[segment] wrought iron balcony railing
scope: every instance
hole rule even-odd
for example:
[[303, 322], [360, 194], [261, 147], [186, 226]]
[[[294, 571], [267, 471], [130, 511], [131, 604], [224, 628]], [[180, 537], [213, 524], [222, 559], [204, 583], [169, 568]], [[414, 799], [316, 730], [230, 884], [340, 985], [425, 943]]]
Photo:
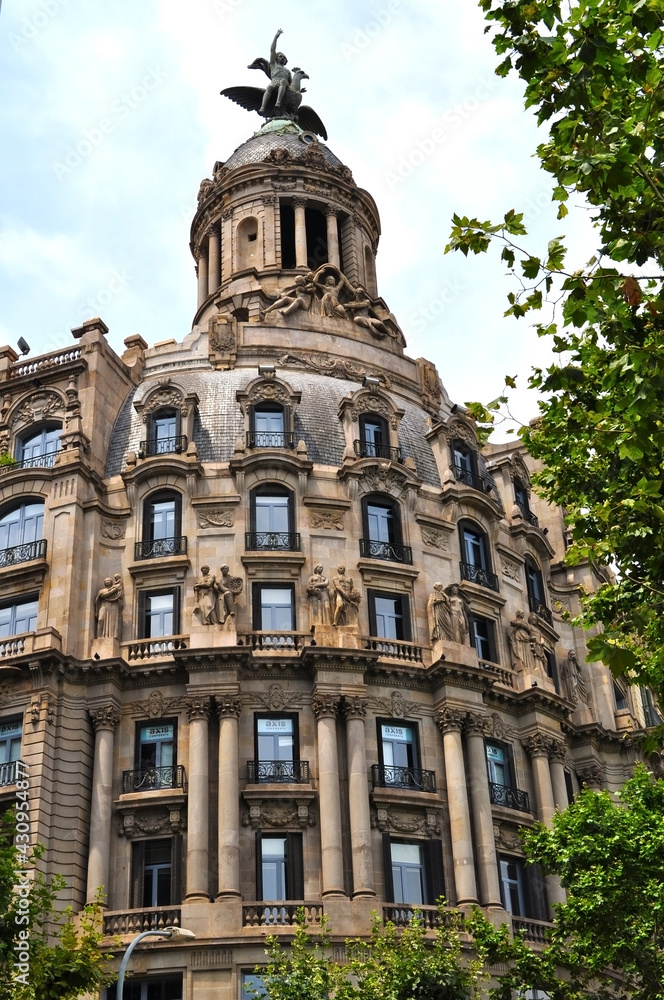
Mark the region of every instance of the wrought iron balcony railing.
[[531, 612], [533, 612], [539, 617], [546, 621], [549, 626], [553, 627], [553, 618], [551, 610], [544, 604], [529, 596], [529, 605]]
[[487, 570], [472, 564], [461, 561], [460, 566], [461, 578], [497, 592], [499, 591], [499, 581], [497, 575]]
[[392, 447], [367, 441], [356, 439], [354, 442], [354, 451], [357, 456], [363, 458], [379, 458], [399, 462], [403, 461], [400, 447]]
[[25, 543], [0, 550], [0, 568], [3, 568], [39, 559], [46, 558], [47, 542], [44, 538], [36, 541]]
[[309, 761], [251, 760], [249, 760], [247, 764], [247, 781], [251, 783], [308, 783], [310, 780]]
[[135, 543], [134, 556], [136, 560], [178, 555], [185, 555], [187, 552], [187, 536], [178, 536], [178, 537], [155, 539]]
[[150, 439], [140, 442], [139, 449], [139, 457], [143, 457], [168, 454], [179, 454], [186, 451], [188, 443], [187, 435], [176, 435], [178, 436]]
[[524, 812], [530, 812], [529, 799], [528, 793], [522, 790], [513, 788], [503, 785], [489, 782], [490, 798], [492, 804], [499, 805], [512, 809]]
[[516, 504], [519, 509], [524, 520], [535, 527], [539, 527], [539, 522], [537, 516], [524, 504], [516, 500]]
[[435, 793], [436, 789], [435, 772], [406, 767], [372, 764], [372, 787], [393, 787], [418, 791]]
[[391, 542], [360, 538], [360, 556], [367, 558], [372, 558], [408, 564], [412, 564], [412, 549], [408, 546], [398, 544]]
[[186, 775], [183, 765], [171, 765], [173, 766], [147, 768], [124, 771], [122, 787], [124, 793], [151, 791], [157, 789], [166, 789], [185, 788]]
[[247, 448], [285, 448], [292, 449], [294, 446], [294, 432], [250, 431], [247, 434]]
[[453, 470], [456, 480], [477, 490], [484, 493], [490, 492], [493, 484], [481, 476], [461, 466], [454, 464]]
[[18, 761], [13, 761], [1, 764], [0, 765], [0, 787], [15, 784], [18, 779]]
[[53, 468], [58, 451], [41, 454], [15, 461], [10, 464], [6, 464], [0, 465], [0, 473], [8, 472], [19, 469], [44, 468]]
[[265, 550], [288, 551], [300, 551], [300, 534], [289, 532], [245, 532], [245, 547], [248, 551]]

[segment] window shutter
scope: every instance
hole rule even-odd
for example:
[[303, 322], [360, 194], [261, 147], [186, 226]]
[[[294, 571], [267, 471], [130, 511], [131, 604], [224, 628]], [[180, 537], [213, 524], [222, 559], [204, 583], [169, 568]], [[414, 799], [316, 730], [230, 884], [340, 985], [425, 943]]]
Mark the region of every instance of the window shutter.
[[382, 835], [383, 860], [385, 889], [384, 894], [386, 902], [394, 902], [394, 892], [392, 870], [392, 863], [390, 835], [385, 832]]
[[171, 840], [171, 897], [170, 901], [173, 906], [182, 903], [182, 869], [183, 849], [182, 845], [183, 839], [181, 835], [176, 835]]
[[138, 638], [147, 638], [146, 606], [146, 591], [140, 590], [138, 593]]
[[181, 592], [180, 586], [173, 589], [173, 635], [180, 635], [180, 614]]
[[368, 602], [370, 636], [377, 636], [377, 630], [375, 608], [375, 596], [374, 591], [368, 590], [367, 594]]
[[545, 881], [540, 866], [536, 864], [527, 864], [522, 868], [525, 878], [526, 897], [530, 918], [538, 920], [549, 921], [549, 908]]
[[436, 905], [440, 896], [445, 896], [445, 889], [442, 848], [442, 841], [438, 839], [432, 839], [424, 844], [425, 867], [427, 886], [427, 901], [429, 905]]
[[254, 630], [261, 630], [262, 624], [261, 599], [261, 584], [255, 582], [252, 587], [252, 625]]
[[402, 617], [403, 641], [412, 641], [412, 635], [410, 613], [410, 602], [408, 596], [401, 596]]
[[257, 830], [255, 837], [256, 883], [256, 900], [260, 902], [263, 898], [262, 862], [262, 842], [261, 833]]
[[[287, 405], [283, 405], [282, 409], [283, 411], [283, 426], [284, 432], [287, 436], [291, 431], [293, 434], [293, 443], [290, 447], [295, 447], [297, 443], [295, 440], [295, 430], [293, 413], [291, 407]], [[289, 441], [287, 437], [285, 441]]]
[[304, 900], [304, 886], [303, 853], [302, 834], [294, 833], [288, 833], [286, 837], [286, 889], [288, 899], [300, 901]]
[[143, 907], [144, 881], [145, 849], [145, 841], [137, 841], [132, 844], [132, 862], [131, 885], [131, 899], [130, 904], [132, 909], [138, 909]]

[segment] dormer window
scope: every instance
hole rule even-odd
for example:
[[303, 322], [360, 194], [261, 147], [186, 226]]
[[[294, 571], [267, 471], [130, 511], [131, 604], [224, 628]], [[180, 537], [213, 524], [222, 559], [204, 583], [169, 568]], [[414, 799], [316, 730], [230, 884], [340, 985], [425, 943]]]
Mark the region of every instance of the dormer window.
[[187, 449], [187, 440], [185, 436], [180, 434], [180, 412], [174, 408], [162, 408], [151, 414], [148, 425], [149, 429], [149, 435], [147, 440], [141, 443], [141, 452], [144, 456], [180, 453]]
[[382, 458], [395, 461], [401, 461], [401, 453], [399, 448], [390, 447], [390, 437], [387, 422], [383, 417], [373, 413], [361, 414], [359, 421], [360, 437], [355, 443], [355, 453], [361, 458]]
[[60, 449], [60, 436], [63, 426], [59, 423], [44, 424], [37, 432], [33, 427], [25, 432], [18, 441], [17, 458], [23, 468], [44, 467], [50, 468], [54, 465], [55, 455]]
[[457, 481], [485, 493], [488, 486], [478, 473], [477, 455], [469, 445], [460, 440], [454, 440], [451, 446], [453, 471]]
[[251, 448], [293, 448], [294, 434], [286, 429], [287, 422], [284, 407], [277, 403], [263, 403], [255, 406], [251, 409], [250, 420], [252, 426], [247, 435], [247, 446]]
[[522, 480], [515, 478], [514, 486], [515, 501], [520, 511], [523, 518], [529, 523], [538, 526], [538, 518], [531, 512], [530, 505], [529, 492]]

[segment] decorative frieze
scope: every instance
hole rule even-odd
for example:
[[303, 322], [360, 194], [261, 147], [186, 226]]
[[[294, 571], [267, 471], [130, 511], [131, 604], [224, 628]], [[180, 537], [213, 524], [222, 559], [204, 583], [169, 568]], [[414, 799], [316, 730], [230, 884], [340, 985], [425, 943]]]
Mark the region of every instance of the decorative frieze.
[[391, 832], [399, 834], [433, 837], [438, 836], [441, 832], [439, 811], [435, 809], [426, 809], [424, 813], [408, 813], [388, 807], [379, 806], [373, 812], [371, 818], [371, 827], [382, 832]]
[[108, 538], [113, 540], [117, 540], [125, 538], [126, 530], [126, 521], [121, 521], [106, 519], [101, 520], [101, 528], [100, 528], [102, 537]]
[[118, 835], [128, 838], [175, 834], [182, 833], [186, 827], [185, 813], [178, 805], [171, 808], [167, 807], [122, 810], [122, 819], [118, 826]]
[[174, 714], [182, 711], [185, 706], [185, 698], [182, 696], [165, 698], [161, 691], [155, 690], [150, 693], [147, 699], [140, 701], [134, 701], [129, 704], [130, 711], [135, 715], [146, 718], [159, 718]]
[[267, 692], [256, 692], [255, 697], [258, 703], [266, 709], [273, 712], [292, 710], [301, 706], [303, 700], [302, 695], [296, 692], [292, 692], [284, 691], [278, 683], [273, 683], [269, 688]]
[[332, 508], [310, 507], [308, 511], [309, 527], [314, 528], [343, 531], [344, 529], [344, 509]]
[[449, 547], [449, 533], [438, 531], [434, 529], [421, 526], [421, 532], [423, 543], [428, 546], [444, 551], [448, 551]]
[[242, 824], [257, 829], [305, 828], [314, 826], [316, 822], [314, 808], [309, 800], [282, 800], [272, 804], [267, 800], [252, 800], [247, 809], [243, 810], [242, 819]]
[[198, 527], [202, 529], [209, 528], [232, 527], [234, 523], [234, 508], [226, 506], [214, 508], [198, 509], [197, 511]]

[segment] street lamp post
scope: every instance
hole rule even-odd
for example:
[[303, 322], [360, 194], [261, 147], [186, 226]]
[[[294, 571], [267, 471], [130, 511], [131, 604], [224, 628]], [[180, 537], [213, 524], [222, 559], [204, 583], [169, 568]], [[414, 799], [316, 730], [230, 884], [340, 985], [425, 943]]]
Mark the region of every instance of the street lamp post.
[[195, 933], [187, 928], [172, 927], [168, 927], [161, 930], [148, 930], [141, 933], [134, 939], [130, 943], [121, 962], [116, 991], [116, 1000], [123, 1000], [123, 995], [124, 981], [130, 957], [136, 946], [143, 940], [149, 936], [159, 936], [174, 940], [190, 940], [195, 938]]

